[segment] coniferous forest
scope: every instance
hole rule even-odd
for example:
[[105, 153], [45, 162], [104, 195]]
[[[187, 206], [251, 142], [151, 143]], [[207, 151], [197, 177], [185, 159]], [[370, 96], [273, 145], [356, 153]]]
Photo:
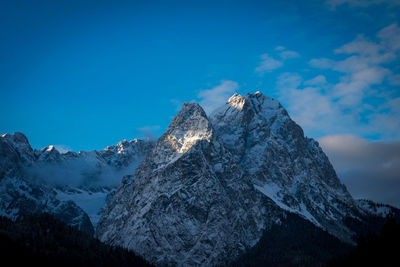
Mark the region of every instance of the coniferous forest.
[[357, 243], [357, 247], [348, 254], [330, 261], [327, 266], [380, 266], [400, 266], [400, 259], [399, 255], [400, 249], [400, 223], [390, 213], [387, 218], [379, 233], [370, 232], [365, 235], [359, 235]]
[[15, 222], [4, 217], [0, 217], [0, 250], [2, 262], [12, 262], [14, 266], [50, 266], [151, 266], [142, 258], [124, 248], [109, 246], [71, 227], [47, 214], [40, 214]]
[[[265, 232], [260, 241], [237, 259], [229, 264], [233, 266], [372, 266], [399, 266], [398, 252], [400, 251], [400, 223], [393, 216], [389, 215], [384, 222], [375, 220], [375, 228], [379, 227], [380, 231], [371, 231], [367, 233], [361, 229], [356, 247], [344, 243], [296, 215], [289, 213], [280, 226], [273, 226]], [[153, 266], [133, 252], [123, 248], [110, 246], [71, 227], [47, 214], [38, 214], [15, 222], [5, 217], [0, 217], [0, 249], [3, 262], [13, 262], [15, 266], [37, 264], [43, 266]], [[368, 229], [374, 229], [370, 224]]]

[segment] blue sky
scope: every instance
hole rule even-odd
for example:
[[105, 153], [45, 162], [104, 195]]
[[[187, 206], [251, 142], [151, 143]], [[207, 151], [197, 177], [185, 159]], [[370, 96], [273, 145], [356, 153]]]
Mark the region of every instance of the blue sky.
[[[328, 154], [339, 143], [353, 139], [368, 145], [372, 143], [397, 143], [400, 139], [400, 1], [371, 0], [284, 1], [36, 1], [16, 1], [0, 2], [0, 77], [0, 133], [21, 131], [26, 134], [35, 149], [53, 144], [77, 151], [100, 149], [124, 139], [160, 136], [184, 101], [198, 101], [209, 111], [221, 104], [235, 92], [242, 93], [260, 91], [280, 100], [294, 120], [302, 126], [307, 136], [317, 138]], [[400, 164], [399, 153], [389, 159], [392, 165]]]

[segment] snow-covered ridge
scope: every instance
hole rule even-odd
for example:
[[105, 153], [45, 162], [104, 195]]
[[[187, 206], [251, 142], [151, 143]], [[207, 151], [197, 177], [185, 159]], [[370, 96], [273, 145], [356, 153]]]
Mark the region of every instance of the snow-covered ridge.
[[[52, 145], [39, 150], [32, 150], [27, 138], [21, 133], [1, 134], [0, 141], [0, 190], [5, 189], [6, 193], [2, 194], [2, 201], [4, 205], [0, 205], [0, 213], [14, 219], [30, 211], [24, 207], [29, 205], [42, 206], [41, 210], [53, 213], [60, 211], [60, 207], [67, 207], [62, 203], [68, 203], [69, 207], [76, 210], [75, 214], [65, 215], [64, 221], [73, 224], [72, 221], [86, 220], [85, 224], [91, 223], [95, 226], [103, 211], [105, 204], [120, 183], [123, 176], [132, 173], [144, 158], [153, 145], [153, 142], [136, 139], [129, 141], [123, 140], [115, 146], [111, 146], [99, 151], [87, 151], [61, 153]], [[71, 218], [81, 212], [80, 218]], [[13, 209], [11, 203], [19, 203]], [[40, 194], [34, 194], [38, 191], [44, 192]], [[83, 214], [87, 217], [83, 218]]]
[[362, 199], [357, 199], [356, 202], [360, 210], [368, 215], [372, 215], [380, 217], [385, 217], [390, 213], [400, 213], [400, 210], [392, 206], [386, 204], [382, 204], [376, 203], [370, 200]]

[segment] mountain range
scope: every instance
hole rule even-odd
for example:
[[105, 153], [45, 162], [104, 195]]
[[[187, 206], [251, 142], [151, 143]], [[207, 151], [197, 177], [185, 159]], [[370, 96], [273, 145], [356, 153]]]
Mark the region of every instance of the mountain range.
[[198, 103], [185, 103], [165, 132], [157, 141], [141, 140], [124, 141], [99, 151], [60, 153], [53, 145], [36, 151], [32, 149], [26, 137], [20, 133], [2, 135], [0, 139], [0, 215], [16, 220], [31, 214], [46, 212], [58, 219], [90, 235], [94, 235], [103, 242], [128, 248], [155, 265], [202, 266], [227, 265], [268, 240], [283, 239], [279, 229], [297, 229], [293, 235], [306, 240], [300, 229], [313, 229], [317, 236], [329, 236], [334, 244], [354, 245], [360, 227], [369, 227], [372, 218], [382, 218], [390, 213], [400, 216], [399, 209], [365, 200], [355, 200], [340, 181], [329, 160], [315, 140], [304, 136], [303, 130], [290, 117], [287, 112], [277, 100], [258, 92], [244, 95], [234, 94], [224, 105], [207, 115]]

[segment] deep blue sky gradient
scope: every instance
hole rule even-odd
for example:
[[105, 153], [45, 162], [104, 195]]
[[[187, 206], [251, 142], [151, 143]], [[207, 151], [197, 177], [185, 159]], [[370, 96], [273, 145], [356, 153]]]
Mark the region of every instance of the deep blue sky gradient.
[[[146, 135], [139, 128], [149, 127], [155, 136], [160, 135], [166, 128], [177, 111], [177, 106], [173, 103], [197, 100], [199, 91], [217, 86], [223, 80], [234, 80], [240, 84], [239, 93], [253, 92], [260, 90], [267, 95], [276, 96], [275, 85], [278, 73], [273, 72], [262, 75], [254, 71], [260, 61], [261, 54], [274, 52], [274, 48], [281, 46], [298, 52], [301, 56], [285, 63], [280, 72], [301, 70], [306, 78], [312, 78], [323, 71], [310, 68], [307, 63], [311, 58], [342, 56], [333, 54], [333, 50], [352, 41], [360, 32], [373, 40], [379, 30], [391, 24], [399, 22], [398, 6], [376, 5], [364, 8], [351, 8], [347, 5], [339, 6], [333, 12], [324, 1], [187, 1], [180, 2], [158, 1], [0, 1], [0, 92], [1, 96], [0, 115], [0, 133], [20, 131], [26, 134], [34, 148], [39, 148], [52, 144], [65, 145], [76, 151], [100, 149], [124, 139], [132, 139]], [[323, 70], [324, 75], [334, 82], [338, 77], [328, 70]], [[400, 72], [400, 66], [394, 62], [390, 67], [393, 72]], [[317, 131], [306, 133], [318, 138], [324, 134]]]

